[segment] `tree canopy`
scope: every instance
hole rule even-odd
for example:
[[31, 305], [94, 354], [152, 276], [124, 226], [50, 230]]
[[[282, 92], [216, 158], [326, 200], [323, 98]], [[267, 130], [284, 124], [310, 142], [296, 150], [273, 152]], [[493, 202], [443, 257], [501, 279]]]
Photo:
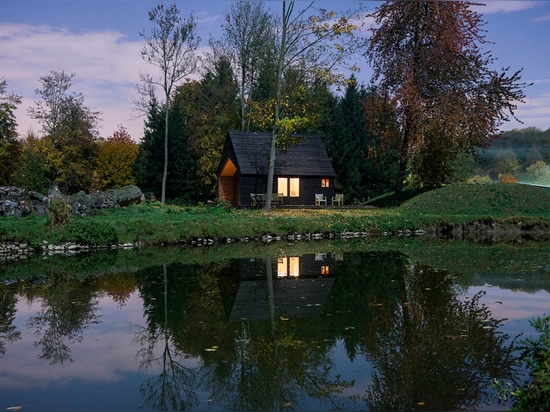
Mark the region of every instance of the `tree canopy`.
[[473, 152], [478, 148], [487, 146], [489, 140], [497, 134], [502, 123], [514, 115], [517, 102], [523, 100], [525, 84], [520, 82], [520, 71], [509, 74], [507, 68], [500, 73], [492, 68], [495, 59], [481, 48], [486, 42], [482, 29], [483, 23], [481, 15], [472, 9], [472, 2], [456, 2], [418, 1], [413, 2], [387, 1], [371, 14], [375, 22], [366, 55], [373, 68], [373, 80], [379, 80], [381, 86], [387, 89], [395, 103], [401, 141], [400, 165], [396, 188], [396, 202], [398, 202], [409, 159], [413, 175], [421, 185], [431, 189], [445, 183], [450, 173], [452, 162], [459, 152]]

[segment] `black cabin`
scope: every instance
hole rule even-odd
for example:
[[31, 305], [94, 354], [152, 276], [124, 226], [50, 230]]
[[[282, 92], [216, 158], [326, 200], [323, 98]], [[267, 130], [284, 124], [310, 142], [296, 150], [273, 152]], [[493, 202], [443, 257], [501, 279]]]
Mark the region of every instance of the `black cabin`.
[[[273, 205], [329, 205], [335, 193], [334, 185], [335, 173], [321, 138], [317, 135], [300, 135], [298, 144], [289, 146], [286, 150], [277, 149], [274, 173], [273, 194]], [[230, 131], [227, 136], [218, 172], [218, 197], [228, 201], [237, 206], [261, 206], [266, 195], [267, 187], [271, 133]]]

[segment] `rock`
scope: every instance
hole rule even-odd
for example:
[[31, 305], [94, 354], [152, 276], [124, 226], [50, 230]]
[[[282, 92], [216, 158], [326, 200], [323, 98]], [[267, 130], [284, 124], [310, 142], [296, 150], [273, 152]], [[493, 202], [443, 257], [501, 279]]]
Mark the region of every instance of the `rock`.
[[24, 217], [30, 214], [47, 215], [49, 202], [55, 199], [64, 199], [71, 207], [73, 213], [83, 215], [87, 214], [93, 210], [114, 207], [122, 207], [141, 202], [143, 199], [143, 195], [140, 189], [135, 186], [128, 186], [118, 189], [110, 189], [105, 191], [88, 194], [82, 191], [72, 196], [64, 197], [56, 185], [49, 191], [49, 195], [45, 196], [37, 192], [14, 187], [6, 187], [0, 186], [0, 216], [7, 216]]

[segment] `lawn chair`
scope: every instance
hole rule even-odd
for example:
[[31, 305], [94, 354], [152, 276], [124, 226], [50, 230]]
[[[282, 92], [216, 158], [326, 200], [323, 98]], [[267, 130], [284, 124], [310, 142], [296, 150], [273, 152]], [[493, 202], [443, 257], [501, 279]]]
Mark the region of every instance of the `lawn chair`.
[[319, 206], [324, 203], [325, 207], [327, 204], [327, 198], [322, 194], [315, 194], [315, 205], [318, 206]]
[[343, 193], [338, 193], [333, 197], [332, 198], [332, 205], [342, 205], [343, 203]]

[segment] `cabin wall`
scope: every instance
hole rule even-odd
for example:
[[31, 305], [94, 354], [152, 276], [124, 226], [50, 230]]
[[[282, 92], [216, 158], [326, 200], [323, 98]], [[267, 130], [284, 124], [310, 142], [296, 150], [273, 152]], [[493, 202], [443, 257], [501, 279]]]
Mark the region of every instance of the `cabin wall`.
[[[293, 177], [299, 177], [300, 181], [300, 197], [284, 197], [283, 205], [307, 205], [305, 206], [315, 205], [315, 193], [322, 193], [327, 199], [327, 205], [331, 205], [331, 200], [335, 193], [334, 183], [334, 177], [327, 177], [330, 182], [329, 187], [322, 187], [322, 177], [308, 177], [290, 176]], [[250, 175], [241, 177], [240, 188], [240, 206], [247, 207], [251, 206], [250, 193], [259, 194], [265, 194], [267, 189], [267, 176], [262, 176]], [[277, 180], [279, 176], [275, 176], [273, 193], [278, 193]], [[280, 176], [284, 178], [289, 176]]]
[[220, 176], [218, 180], [218, 198], [224, 200], [229, 201], [232, 205], [239, 206], [241, 198], [240, 193], [240, 177], [238, 173], [232, 176]]

